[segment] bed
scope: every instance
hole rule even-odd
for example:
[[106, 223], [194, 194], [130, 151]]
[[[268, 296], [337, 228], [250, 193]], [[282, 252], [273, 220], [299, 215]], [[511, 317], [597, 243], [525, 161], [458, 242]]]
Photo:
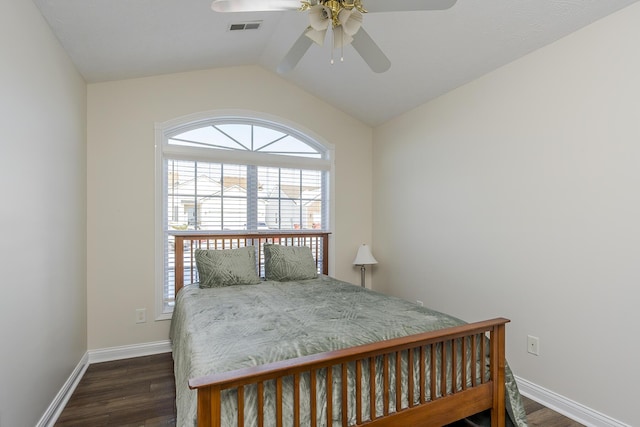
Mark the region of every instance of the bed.
[[[175, 233], [173, 242], [176, 302], [171, 327], [176, 388], [177, 426], [351, 426], [355, 425], [388, 426], [442, 426], [467, 418], [468, 425], [515, 426], [526, 427], [526, 417], [515, 382], [504, 357], [506, 319], [498, 318], [469, 324], [442, 313], [328, 277], [328, 233], [301, 231], [279, 233], [215, 234]], [[209, 262], [205, 255], [223, 256], [241, 253], [244, 258], [249, 253], [259, 282], [224, 286], [202, 287], [197, 282], [206, 283], [209, 273], [198, 270]], [[209, 265], [213, 269], [224, 270], [229, 266], [225, 262]]]

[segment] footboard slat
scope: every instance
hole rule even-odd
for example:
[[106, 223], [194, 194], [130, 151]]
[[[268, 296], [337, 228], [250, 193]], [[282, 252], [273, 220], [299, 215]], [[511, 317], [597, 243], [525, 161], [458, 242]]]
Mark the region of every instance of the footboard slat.
[[466, 337], [461, 340], [462, 351], [461, 349], [462, 360], [461, 362], [462, 366], [461, 381], [462, 385], [462, 389], [465, 390], [467, 387], [467, 380], [468, 382], [467, 373], [467, 347], [466, 342], [467, 344], [467, 339]]
[[243, 426], [244, 424], [244, 386], [239, 386], [237, 391], [238, 419], [238, 426]]
[[[410, 425], [441, 426], [487, 409], [491, 411], [492, 427], [505, 427], [505, 327], [507, 319], [500, 318], [351, 348], [302, 357], [193, 379], [189, 381], [190, 388], [198, 390], [198, 427], [221, 427], [221, 390], [238, 389], [238, 400], [247, 396], [246, 385], [257, 385], [257, 426], [270, 425], [264, 416], [265, 382], [275, 381], [276, 397], [276, 425], [283, 425], [283, 399], [291, 399], [295, 407], [291, 415], [295, 426], [299, 425], [301, 399], [295, 396], [300, 387], [300, 375], [308, 375], [310, 390], [308, 415], [313, 427], [317, 422], [317, 407], [327, 405], [322, 417], [331, 425], [334, 413], [333, 387], [340, 391], [335, 393], [336, 410], [341, 409], [342, 424], [381, 426]], [[368, 382], [369, 392], [369, 419], [362, 419], [362, 386]], [[355, 377], [356, 404], [349, 412], [349, 381]], [[376, 381], [381, 381], [382, 413], [376, 411]], [[283, 393], [283, 381], [293, 381], [293, 397]], [[469, 361], [471, 374], [468, 378], [465, 370], [458, 371], [454, 368], [460, 362], [464, 365]], [[419, 399], [414, 397], [414, 373], [419, 379]], [[395, 387], [395, 406], [390, 408], [391, 381]], [[324, 387], [326, 400], [318, 401], [319, 387]], [[363, 375], [362, 361], [369, 363], [368, 378]], [[414, 352], [418, 355], [417, 373], [414, 369]], [[244, 418], [238, 413], [238, 425], [243, 426]], [[239, 400], [238, 409], [243, 412], [244, 406]], [[325, 377], [321, 382], [317, 381], [318, 374]], [[486, 350], [489, 363], [484, 362]], [[389, 360], [395, 356], [395, 364]]]
[[[440, 382], [440, 396], [443, 397], [447, 395], [447, 373], [446, 369], [447, 363], [446, 351], [445, 347], [446, 343], [444, 341], [440, 348], [440, 353], [441, 361], [439, 370], [441, 375]], [[432, 400], [434, 399], [432, 396]]]
[[362, 360], [357, 360], [356, 363], [355, 394], [356, 392], [356, 423], [361, 425], [362, 421]]
[[[484, 335], [480, 335], [480, 354], [483, 354], [482, 355], [486, 354], [486, 343], [485, 345], [486, 340]], [[480, 378], [481, 382], [485, 382], [486, 374], [486, 365], [487, 364], [483, 363], [480, 366]]]
[[395, 369], [396, 382], [395, 386], [396, 390], [395, 395], [396, 393], [396, 400], [395, 411], [397, 412], [401, 410], [402, 395], [401, 390], [402, 378], [401, 361], [402, 361], [401, 354], [399, 351], [395, 353], [396, 360]]
[[424, 404], [426, 401], [426, 386], [425, 388], [426, 380], [426, 356], [425, 347], [421, 346], [419, 349], [420, 359], [420, 382], [419, 386], [420, 390], [420, 398], [419, 400], [420, 404]]
[[452, 340], [451, 343], [451, 384], [452, 382], [451, 394], [456, 393], [457, 389], [457, 380], [458, 382], [457, 373], [457, 340]]
[[283, 407], [282, 409], [283, 402], [282, 379], [282, 377], [278, 377], [276, 380], [276, 427], [283, 427]]
[[264, 383], [261, 381], [257, 383], [258, 398], [257, 401], [257, 421], [258, 427], [263, 427], [264, 423]]

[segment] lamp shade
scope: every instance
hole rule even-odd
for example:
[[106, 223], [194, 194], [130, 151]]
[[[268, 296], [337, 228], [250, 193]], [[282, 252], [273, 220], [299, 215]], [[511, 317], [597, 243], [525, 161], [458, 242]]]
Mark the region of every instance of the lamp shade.
[[378, 262], [374, 257], [369, 246], [363, 243], [359, 248], [355, 259], [353, 262], [354, 265], [364, 265], [377, 264]]

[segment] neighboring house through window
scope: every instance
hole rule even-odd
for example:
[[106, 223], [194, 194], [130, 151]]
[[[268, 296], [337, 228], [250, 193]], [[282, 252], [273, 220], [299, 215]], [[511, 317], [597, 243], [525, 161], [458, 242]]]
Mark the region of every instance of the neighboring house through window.
[[240, 232], [266, 229], [279, 230], [312, 229], [329, 230], [329, 181], [332, 168], [331, 148], [304, 132], [279, 120], [254, 114], [218, 114], [212, 113], [178, 120], [156, 126], [156, 188], [157, 244], [156, 253], [157, 318], [170, 318], [174, 303], [173, 262], [173, 231], [186, 230]]

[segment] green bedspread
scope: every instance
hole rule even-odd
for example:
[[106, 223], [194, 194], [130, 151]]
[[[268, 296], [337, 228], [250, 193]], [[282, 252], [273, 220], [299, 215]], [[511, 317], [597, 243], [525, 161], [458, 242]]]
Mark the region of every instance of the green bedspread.
[[[460, 320], [401, 299], [384, 295], [324, 276], [317, 279], [295, 282], [278, 282], [268, 281], [255, 285], [202, 289], [195, 285], [187, 286], [179, 293], [172, 320], [170, 336], [172, 340], [176, 388], [177, 426], [196, 426], [196, 392], [188, 389], [187, 383], [190, 378], [283, 360], [463, 324]], [[526, 427], [526, 417], [513, 375], [507, 366], [506, 375], [507, 394], [506, 403], [509, 420], [518, 427]], [[234, 397], [223, 401], [223, 426], [236, 426]]]

